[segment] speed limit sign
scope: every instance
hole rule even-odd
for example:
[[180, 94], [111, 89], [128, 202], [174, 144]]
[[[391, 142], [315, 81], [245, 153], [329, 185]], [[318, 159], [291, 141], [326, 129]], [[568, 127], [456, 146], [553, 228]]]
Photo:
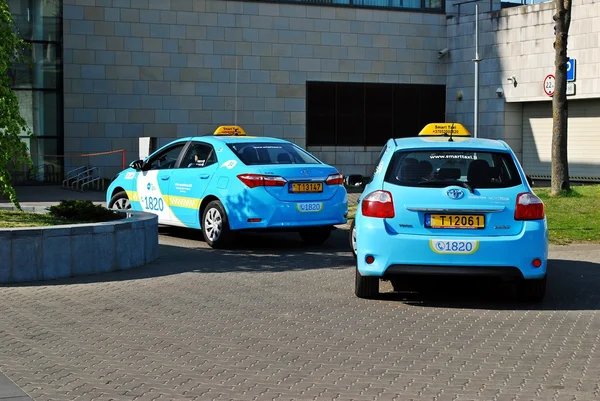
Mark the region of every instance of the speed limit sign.
[[543, 84], [545, 94], [552, 97], [555, 91], [555, 76], [551, 74], [550, 74], [545, 77]]

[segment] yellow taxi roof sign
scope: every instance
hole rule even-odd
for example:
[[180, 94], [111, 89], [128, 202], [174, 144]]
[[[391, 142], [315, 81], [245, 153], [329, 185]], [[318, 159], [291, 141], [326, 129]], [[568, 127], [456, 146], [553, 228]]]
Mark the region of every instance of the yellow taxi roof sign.
[[466, 137], [470, 137], [470, 133], [462, 124], [458, 123], [430, 123], [425, 126], [418, 135], [421, 136], [449, 136]]
[[241, 127], [237, 126], [220, 126], [214, 131], [214, 135], [219, 136], [246, 136], [245, 132]]

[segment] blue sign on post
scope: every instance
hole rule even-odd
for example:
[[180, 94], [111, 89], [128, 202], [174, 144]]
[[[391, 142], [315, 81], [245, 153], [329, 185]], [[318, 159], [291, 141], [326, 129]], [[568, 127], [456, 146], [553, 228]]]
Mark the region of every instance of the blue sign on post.
[[567, 62], [566, 68], [567, 80], [568, 82], [575, 81], [575, 69], [576, 63], [575, 59], [571, 59], [569, 58]]

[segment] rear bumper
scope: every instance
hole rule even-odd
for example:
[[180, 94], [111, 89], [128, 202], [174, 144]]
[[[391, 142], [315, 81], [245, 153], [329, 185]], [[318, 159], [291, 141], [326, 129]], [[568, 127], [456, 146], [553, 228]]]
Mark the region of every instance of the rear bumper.
[[[234, 230], [279, 229], [292, 229], [296, 228], [345, 224], [347, 220], [348, 206], [347, 193], [341, 186], [332, 198], [323, 201], [307, 202], [314, 204], [321, 204], [318, 211], [301, 211], [298, 202], [288, 202], [275, 200], [270, 196], [248, 197], [244, 206], [231, 204], [228, 213], [230, 228]], [[260, 219], [260, 221], [249, 222], [248, 219]]]
[[514, 266], [459, 266], [437, 265], [408, 265], [394, 264], [387, 268], [384, 276], [411, 275], [430, 275], [459, 276], [463, 275], [468, 276], [492, 276], [507, 277], [524, 278], [521, 270]]
[[[366, 218], [359, 215], [356, 222], [357, 248], [357, 266], [361, 275], [385, 277], [403, 274], [458, 275], [521, 277], [527, 279], [542, 278], [546, 275], [548, 252], [547, 221], [526, 221], [519, 235], [509, 236], [496, 236], [478, 237], [474, 236], [454, 237], [396, 234], [390, 234], [386, 229], [382, 219]], [[433, 251], [430, 239], [454, 241], [459, 240], [478, 241], [476, 251], [469, 254], [441, 254]], [[534, 267], [532, 263], [534, 259], [540, 259], [542, 263], [540, 267]], [[369, 265], [366, 261], [366, 256], [373, 256], [375, 261]]]

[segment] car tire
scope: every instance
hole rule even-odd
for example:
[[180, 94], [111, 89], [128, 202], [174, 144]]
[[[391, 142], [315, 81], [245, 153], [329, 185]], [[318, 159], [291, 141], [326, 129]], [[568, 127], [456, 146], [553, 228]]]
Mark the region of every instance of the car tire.
[[546, 290], [547, 282], [547, 275], [542, 279], [523, 279], [517, 282], [516, 288], [517, 294], [518, 299], [523, 302], [540, 302], [544, 299]]
[[360, 298], [367, 299], [373, 299], [378, 297], [379, 293], [379, 277], [375, 276], [362, 276], [356, 266], [355, 271], [355, 295]]
[[113, 196], [110, 200], [108, 204], [108, 209], [126, 210], [130, 210], [132, 208], [131, 203], [125, 191], [120, 191]]
[[300, 230], [299, 234], [302, 240], [308, 244], [313, 245], [320, 245], [326, 242], [331, 235], [332, 227], [330, 226], [326, 226], [324, 227], [320, 227], [308, 228]]
[[356, 238], [355, 219], [352, 219], [351, 226], [350, 224], [349, 237], [350, 245], [353, 256], [355, 260], [357, 259]]
[[233, 234], [230, 229], [227, 215], [221, 202], [217, 200], [209, 202], [202, 215], [201, 226], [202, 232], [206, 243], [211, 247], [217, 249], [221, 249], [230, 246], [233, 241]]

